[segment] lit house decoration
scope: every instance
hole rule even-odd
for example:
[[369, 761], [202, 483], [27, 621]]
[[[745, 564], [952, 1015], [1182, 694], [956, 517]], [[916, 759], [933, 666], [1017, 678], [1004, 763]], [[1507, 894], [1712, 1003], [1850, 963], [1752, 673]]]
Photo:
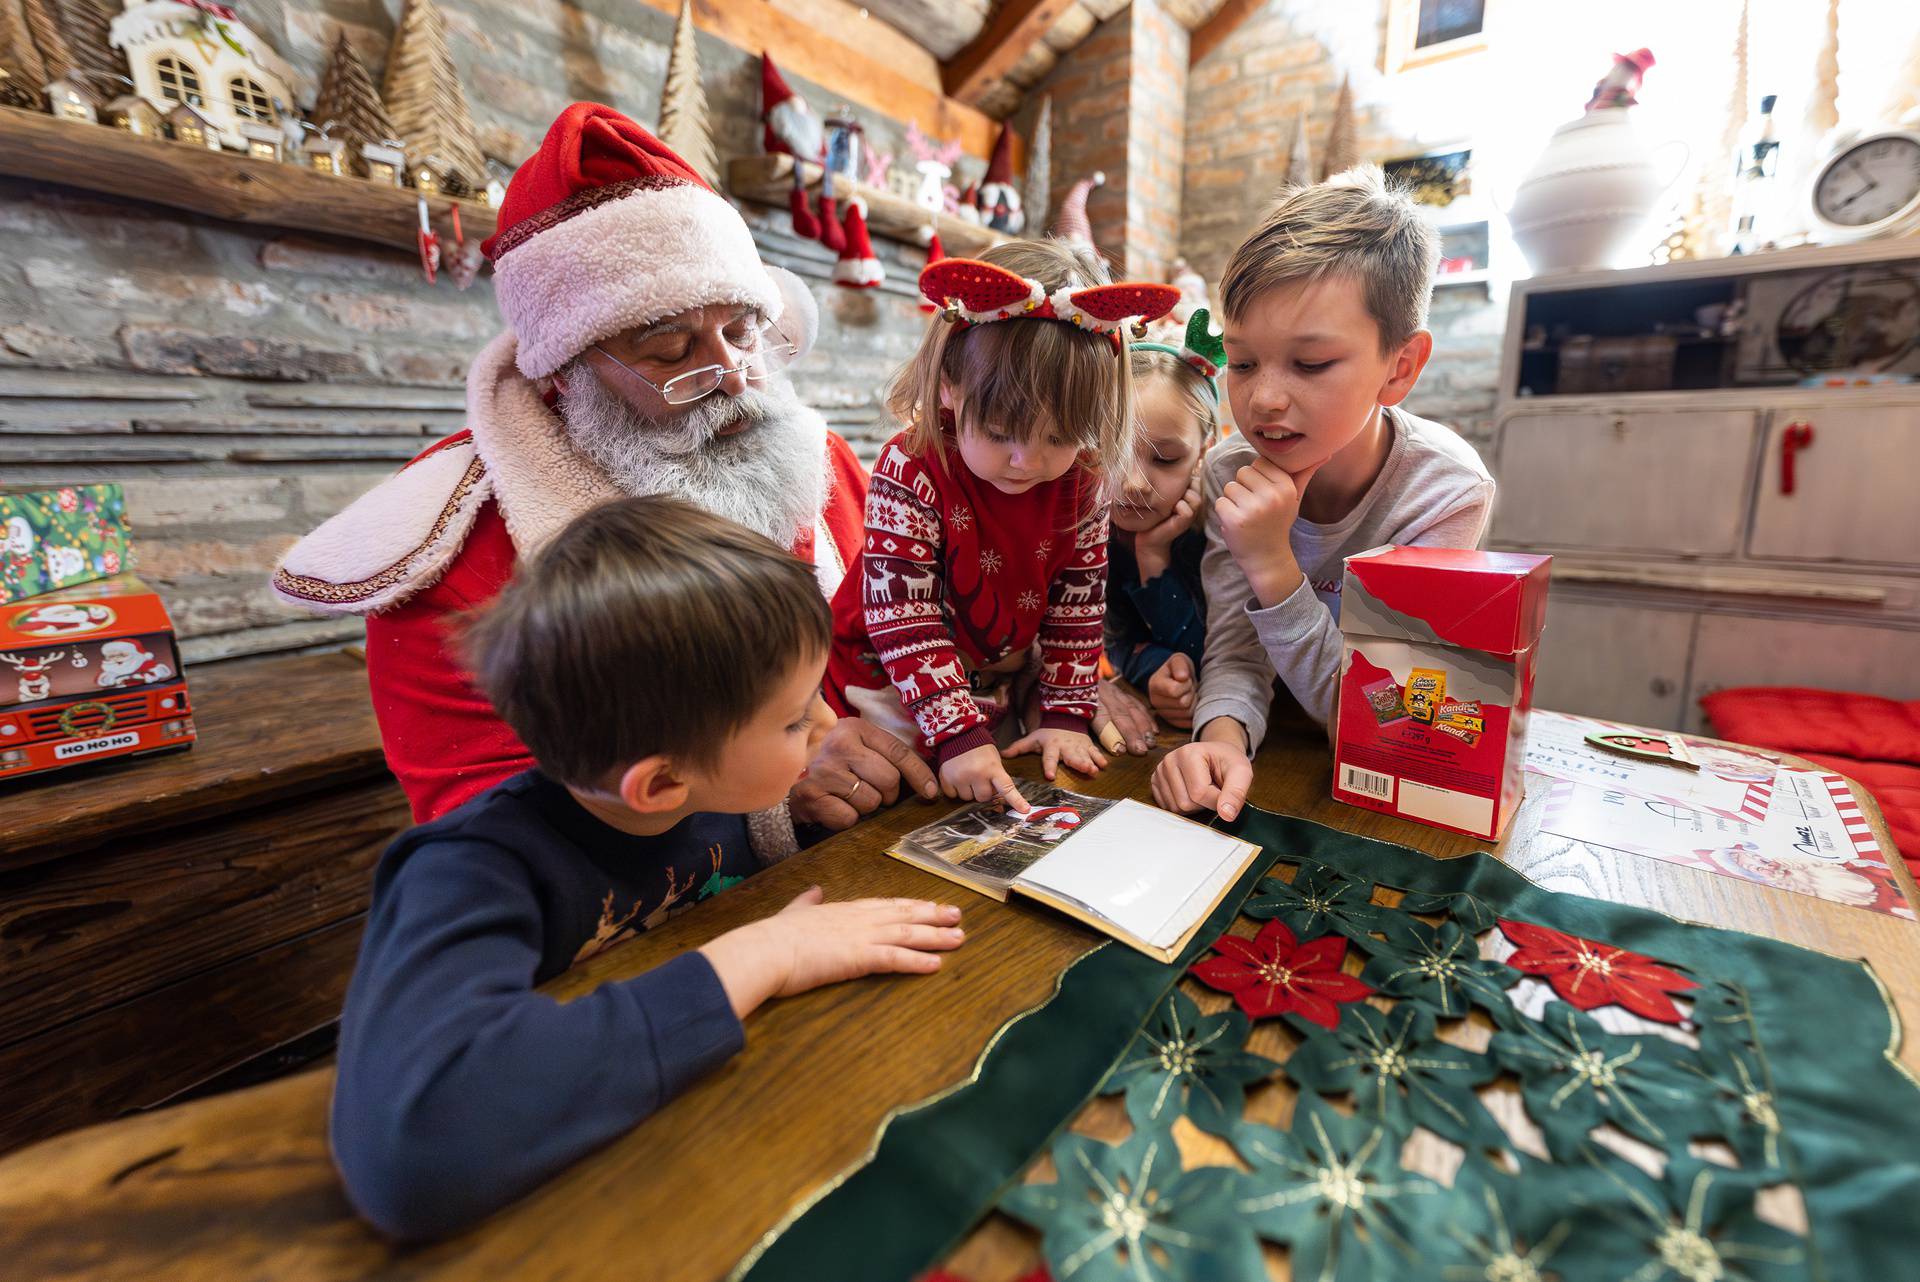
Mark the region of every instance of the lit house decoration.
[[348, 173], [347, 146], [345, 140], [323, 136], [313, 136], [304, 143], [303, 152], [306, 165], [314, 171], [339, 176]]
[[247, 154], [256, 158], [277, 162], [281, 160], [286, 139], [278, 126], [253, 119], [243, 119], [239, 122], [237, 132], [244, 141]]
[[369, 180], [397, 187], [404, 185], [404, 173], [405, 159], [404, 151], [390, 142], [375, 143], [369, 142], [361, 146], [361, 158]]
[[200, 109], [187, 102], [179, 102], [166, 114], [165, 118], [177, 142], [212, 150], [222, 150], [217, 127]]
[[[277, 125], [281, 104], [293, 103], [295, 73], [226, 6], [207, 0], [129, 0], [127, 9], [111, 21], [110, 42], [125, 54], [137, 94], [173, 116], [176, 105], [189, 106], [201, 117], [216, 143], [255, 154], [256, 140], [243, 131], [242, 124]], [[285, 140], [276, 137], [271, 145], [276, 156]]]
[[156, 139], [165, 138], [165, 127], [163, 117], [153, 105], [137, 95], [129, 93], [121, 95], [108, 104], [102, 114], [107, 124], [138, 137]]
[[69, 73], [56, 78], [44, 87], [50, 111], [56, 116], [92, 123], [99, 119], [100, 98], [74, 74]]

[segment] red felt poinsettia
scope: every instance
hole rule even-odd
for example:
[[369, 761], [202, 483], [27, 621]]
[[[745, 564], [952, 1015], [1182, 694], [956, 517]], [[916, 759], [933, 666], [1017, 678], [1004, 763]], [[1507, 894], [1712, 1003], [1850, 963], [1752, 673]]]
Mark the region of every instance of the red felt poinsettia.
[[1649, 1020], [1677, 1024], [1685, 1018], [1667, 995], [1694, 989], [1698, 984], [1643, 955], [1530, 923], [1501, 919], [1498, 925], [1518, 949], [1504, 964], [1525, 973], [1546, 979], [1560, 997], [1582, 1011], [1613, 1003]]
[[1282, 921], [1269, 921], [1253, 939], [1223, 934], [1212, 946], [1217, 955], [1195, 964], [1189, 973], [1210, 987], [1232, 995], [1237, 1005], [1253, 1019], [1292, 1013], [1331, 1030], [1340, 1020], [1339, 1004], [1359, 1001], [1375, 992], [1370, 985], [1341, 971], [1349, 941], [1330, 934], [1301, 943]]

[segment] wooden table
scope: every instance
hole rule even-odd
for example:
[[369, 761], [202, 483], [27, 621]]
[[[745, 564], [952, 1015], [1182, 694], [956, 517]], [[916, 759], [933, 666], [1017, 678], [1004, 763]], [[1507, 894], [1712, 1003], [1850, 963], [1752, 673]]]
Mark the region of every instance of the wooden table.
[[199, 741], [189, 750], [108, 761], [0, 782], [0, 1152], [252, 1072], [258, 1062], [310, 1062], [338, 1014], [364, 925], [374, 863], [393, 835], [410, 821], [406, 800], [384, 765], [362, 662], [347, 653], [247, 659], [187, 671]]
[[[1048, 997], [1062, 968], [1100, 938], [1056, 913], [969, 896], [880, 852], [937, 810], [909, 802], [564, 975], [550, 987], [564, 997], [646, 969], [722, 931], [767, 913], [817, 880], [831, 897], [910, 895], [963, 901], [970, 940], [935, 977], [866, 979], [775, 1003], [751, 1018], [746, 1052], [633, 1132], [463, 1237], [424, 1249], [397, 1252], [353, 1219], [329, 1164], [324, 1128], [330, 1073], [324, 1070], [63, 1136], [0, 1161], [0, 1259], [19, 1276], [40, 1279], [439, 1278], [596, 1279], [621, 1270], [656, 1279], [719, 1279], [804, 1197], [863, 1158], [885, 1114], [966, 1076], [992, 1030]], [[1537, 833], [1542, 779], [1530, 778], [1536, 789], [1497, 853], [1546, 887], [1658, 909], [1685, 919], [1743, 929], [1873, 963], [1907, 1022], [1920, 1016], [1920, 925]], [[1262, 806], [1449, 858], [1485, 844], [1333, 803], [1326, 743], [1315, 734], [1278, 732], [1260, 755], [1252, 800]], [[996, 1218], [955, 1256], [978, 1282], [1010, 1278], [1033, 1261], [1034, 1237]], [[1152, 760], [1122, 759], [1084, 789], [1102, 794], [1144, 796]], [[1920, 1047], [1909, 1041], [1900, 1058], [1920, 1070]], [[1861, 797], [1883, 844], [1887, 837], [1869, 798]]]

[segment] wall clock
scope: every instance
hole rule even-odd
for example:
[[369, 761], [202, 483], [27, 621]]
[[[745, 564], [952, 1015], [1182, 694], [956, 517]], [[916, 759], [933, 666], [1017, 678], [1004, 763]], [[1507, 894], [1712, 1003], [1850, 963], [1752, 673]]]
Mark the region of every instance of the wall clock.
[[1920, 231], [1920, 127], [1891, 127], [1843, 139], [1816, 171], [1810, 192], [1811, 213], [1822, 239], [1832, 241], [1856, 240]]

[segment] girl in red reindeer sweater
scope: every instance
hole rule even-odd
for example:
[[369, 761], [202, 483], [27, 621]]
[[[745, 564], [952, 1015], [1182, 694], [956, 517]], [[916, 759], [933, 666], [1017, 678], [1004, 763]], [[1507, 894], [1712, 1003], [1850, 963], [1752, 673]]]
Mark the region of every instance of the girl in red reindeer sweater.
[[[939, 309], [918, 352], [889, 387], [888, 409], [908, 426], [884, 447], [869, 485], [863, 551], [834, 598], [835, 635], [825, 693], [838, 712], [870, 718], [921, 747], [936, 764], [946, 795], [966, 799], [1004, 798], [1016, 811], [1028, 809], [1006, 773], [1000, 756], [1039, 752], [1049, 780], [1060, 762], [1090, 774], [1106, 763], [1090, 739], [1102, 638], [1108, 532], [1106, 481], [1129, 457], [1133, 418], [1126, 337], [1132, 326], [1166, 313], [1180, 295], [1171, 286], [1108, 282], [1094, 254], [1060, 243], [1010, 242], [988, 249], [981, 260], [946, 259], [921, 274], [922, 293]], [[1024, 738], [1017, 735], [1023, 709], [1029, 712]]]

